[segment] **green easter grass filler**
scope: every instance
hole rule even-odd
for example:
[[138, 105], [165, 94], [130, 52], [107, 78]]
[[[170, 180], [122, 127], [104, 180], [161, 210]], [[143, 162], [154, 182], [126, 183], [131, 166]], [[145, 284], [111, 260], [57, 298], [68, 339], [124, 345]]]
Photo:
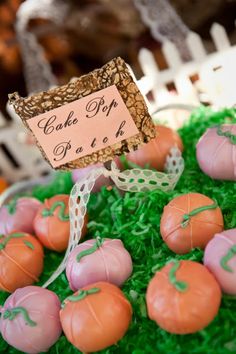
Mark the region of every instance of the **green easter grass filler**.
[[[134, 270], [131, 278], [127, 281], [122, 289], [130, 300], [133, 307], [134, 314], [131, 326], [125, 337], [117, 345], [100, 352], [104, 354], [116, 353], [121, 354], [144, 354], [149, 353], [172, 354], [184, 354], [188, 353], [201, 354], [219, 354], [236, 353], [236, 301], [234, 297], [224, 296], [218, 316], [206, 329], [195, 334], [182, 336], [172, 335], [162, 330], [146, 316], [145, 295], [147, 286], [154, 273], [171, 260], [189, 259], [202, 262], [203, 251], [196, 249], [184, 256], [179, 256], [172, 253], [162, 241], [159, 230], [160, 220], [164, 206], [172, 199], [178, 195], [189, 192], [198, 192], [216, 200], [224, 215], [225, 229], [236, 227], [236, 184], [232, 182], [226, 182], [213, 180], [201, 172], [196, 161], [195, 147], [198, 140], [208, 127], [225, 123], [236, 123], [236, 109], [226, 109], [219, 112], [214, 112], [209, 108], [201, 107], [192, 113], [190, 120], [179, 132], [184, 144], [185, 169], [174, 191], [164, 192], [157, 190], [148, 192], [132, 193], [126, 192], [123, 197], [115, 187], [109, 191], [103, 188], [101, 192], [91, 196], [88, 208], [90, 219], [88, 226], [88, 238], [99, 236], [113, 238], [120, 238], [133, 257]], [[43, 200], [59, 193], [69, 193], [71, 186], [70, 174], [64, 173], [57, 176], [56, 180], [49, 186], [41, 186], [33, 189], [33, 196]], [[62, 255], [46, 251], [44, 271], [40, 283], [41, 285], [48, 278], [62, 259]], [[55, 291], [62, 301], [71, 294], [64, 272], [56, 281], [49, 286], [50, 290]], [[63, 335], [48, 352], [55, 354], [60, 353], [75, 354], [79, 351], [68, 343]], [[0, 352], [12, 354], [20, 353], [10, 347], [1, 338], [0, 343]], [[2, 305], [8, 294], [2, 292], [0, 298]]]

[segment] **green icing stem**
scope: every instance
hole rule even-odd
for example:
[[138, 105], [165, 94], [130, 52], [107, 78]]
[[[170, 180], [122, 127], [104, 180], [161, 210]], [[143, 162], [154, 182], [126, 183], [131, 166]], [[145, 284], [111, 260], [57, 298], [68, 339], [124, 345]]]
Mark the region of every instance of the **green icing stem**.
[[23, 241], [26, 246], [33, 250], [34, 250], [34, 247], [32, 243], [26, 240]]
[[60, 207], [60, 212], [59, 210], [58, 218], [62, 221], [68, 221], [69, 219], [69, 214], [65, 214], [66, 205], [65, 204], [63, 201], [57, 201], [52, 205], [50, 209], [44, 209], [42, 212], [42, 216], [45, 217], [52, 216], [54, 212], [57, 207]]
[[37, 325], [37, 323], [31, 320], [29, 316], [28, 311], [23, 307], [16, 307], [12, 309], [6, 309], [3, 315], [4, 320], [5, 319], [14, 320], [17, 315], [21, 314], [23, 316], [26, 323], [27, 324], [32, 327], [38, 326]]
[[187, 283], [182, 281], [178, 281], [176, 277], [176, 272], [179, 268], [180, 267], [180, 263], [177, 259], [176, 261], [175, 259], [174, 264], [170, 270], [168, 275], [170, 283], [180, 292], [185, 292], [187, 290], [188, 286], [188, 284]]
[[76, 302], [84, 299], [86, 296], [98, 293], [99, 291], [100, 293], [100, 289], [98, 288], [92, 288], [88, 290], [82, 290], [78, 291], [78, 293], [79, 294], [70, 296], [63, 302], [62, 307], [66, 306], [65, 305], [65, 301]]
[[217, 133], [219, 136], [223, 136], [229, 138], [230, 142], [235, 145], [236, 143], [236, 135], [233, 134], [229, 131], [222, 131], [222, 127], [220, 124], [217, 129]]
[[226, 255], [221, 258], [220, 263], [221, 267], [225, 270], [232, 273], [235, 271], [227, 264], [236, 254], [236, 245], [235, 245], [231, 247], [228, 251]]
[[[14, 238], [20, 238], [25, 236], [25, 234], [23, 233], [16, 233], [12, 234], [6, 237], [3, 241], [3, 242], [0, 243], [0, 251], [4, 249], [9, 241]], [[31, 242], [24, 240], [25, 245], [33, 250], [34, 248], [33, 244]]]
[[6, 206], [10, 215], [11, 215], [15, 214], [16, 210], [16, 208], [18, 197], [17, 199], [16, 197], [12, 199]]
[[191, 217], [197, 215], [197, 214], [206, 210], [215, 209], [219, 206], [215, 200], [214, 203], [210, 205], [200, 207], [193, 210], [190, 213], [186, 214], [183, 215], [183, 220], [181, 224], [181, 227], [184, 228], [188, 226], [189, 222]]
[[90, 248], [82, 251], [78, 254], [76, 258], [77, 262], [78, 262], [85, 256], [89, 255], [93, 253], [100, 247], [101, 247], [104, 241], [105, 240], [100, 237], [97, 237], [95, 242], [93, 246]]

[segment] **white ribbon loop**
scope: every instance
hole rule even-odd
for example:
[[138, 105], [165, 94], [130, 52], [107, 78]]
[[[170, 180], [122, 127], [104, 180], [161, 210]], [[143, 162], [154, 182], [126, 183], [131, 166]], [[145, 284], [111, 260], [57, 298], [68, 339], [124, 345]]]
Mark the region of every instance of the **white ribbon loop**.
[[100, 167], [102, 168], [92, 170], [91, 172], [80, 181], [75, 184], [72, 189], [70, 195], [69, 204], [70, 226], [70, 234], [69, 243], [64, 257], [60, 265], [43, 286], [45, 288], [49, 286], [64, 270], [69, 256], [72, 251], [77, 245], [79, 243], [84, 222], [84, 218], [87, 210], [87, 204], [89, 200], [90, 194], [94, 186], [96, 180], [103, 174], [107, 171], [104, 167]]
[[125, 191], [135, 192], [148, 191], [158, 189], [165, 191], [173, 190], [179, 179], [184, 169], [184, 161], [182, 157], [181, 152], [176, 148], [172, 148], [166, 162], [166, 173], [156, 171], [137, 168], [132, 169], [121, 172], [117, 169], [115, 164], [116, 163], [112, 162], [111, 167], [111, 172], [110, 176], [113, 181], [118, 188]]

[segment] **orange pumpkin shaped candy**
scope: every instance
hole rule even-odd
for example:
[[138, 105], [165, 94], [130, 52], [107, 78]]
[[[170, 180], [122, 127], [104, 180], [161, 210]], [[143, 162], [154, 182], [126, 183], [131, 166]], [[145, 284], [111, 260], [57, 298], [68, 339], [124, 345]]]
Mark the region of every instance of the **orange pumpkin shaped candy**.
[[[34, 221], [34, 227], [36, 235], [41, 242], [45, 247], [58, 252], [61, 252], [67, 249], [69, 238], [70, 232], [69, 209], [69, 195], [57, 195], [49, 199], [45, 200], [44, 204], [40, 207]], [[86, 232], [87, 217], [85, 218], [82, 236], [83, 237]]]
[[223, 229], [223, 218], [221, 210], [215, 201], [202, 194], [196, 193], [187, 193], [189, 194], [182, 195], [171, 200], [167, 206], [165, 206], [161, 219], [160, 230], [163, 240], [172, 251], [179, 254], [184, 254], [190, 252], [193, 248], [197, 247], [204, 249], [208, 242], [213, 238], [216, 233], [220, 233]]
[[2, 177], [0, 177], [0, 193], [1, 193], [5, 190], [7, 189], [8, 185], [7, 181]]
[[140, 147], [138, 150], [130, 152], [126, 157], [128, 161], [130, 161], [141, 167], [145, 167], [145, 165], [150, 165], [151, 168], [154, 168], [162, 172], [164, 169], [167, 157], [169, 155], [171, 148], [176, 147], [182, 152], [183, 150], [183, 144], [181, 139], [177, 132], [176, 132], [170, 128], [163, 125], [156, 125], [156, 138], [153, 139], [148, 143]]
[[163, 329], [171, 333], [178, 334], [187, 334], [194, 333], [206, 327], [214, 318], [217, 314], [220, 306], [221, 298], [221, 291], [219, 285], [213, 276], [206, 267], [199, 263], [187, 260], [182, 260], [169, 263], [156, 273], [150, 282], [147, 290], [146, 299], [149, 317], [153, 320]]
[[12, 233], [5, 237], [3, 235], [0, 240], [0, 290], [12, 292], [19, 288], [32, 284], [37, 281], [43, 269], [43, 261], [44, 255], [43, 248], [39, 241], [34, 237], [25, 233]]
[[98, 282], [85, 287], [81, 290], [75, 293], [64, 301], [64, 306], [60, 312], [60, 317], [63, 330], [68, 340], [78, 349], [83, 352], [89, 353], [99, 351], [117, 343], [124, 335], [128, 329], [132, 315], [132, 308], [129, 302], [125, 297], [121, 290], [116, 286], [112, 284], [104, 282]]

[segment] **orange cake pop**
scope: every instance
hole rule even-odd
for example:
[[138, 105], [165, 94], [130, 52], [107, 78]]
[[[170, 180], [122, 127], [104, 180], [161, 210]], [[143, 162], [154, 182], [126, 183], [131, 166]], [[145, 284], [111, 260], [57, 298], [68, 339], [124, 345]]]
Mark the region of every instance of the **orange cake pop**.
[[[57, 195], [49, 199], [45, 200], [44, 204], [40, 207], [34, 221], [34, 227], [36, 235], [45, 247], [55, 251], [61, 252], [67, 249], [69, 238], [70, 232], [69, 209], [69, 195]], [[86, 232], [87, 216], [86, 216], [84, 221], [84, 225], [82, 233], [82, 238]]]
[[124, 335], [128, 329], [132, 316], [132, 308], [129, 302], [125, 297], [121, 290], [116, 286], [112, 284], [104, 282], [98, 282], [85, 287], [81, 290], [75, 293], [64, 301], [64, 306], [60, 313], [60, 317], [63, 330], [68, 340], [77, 348], [83, 352], [89, 353], [99, 351], [117, 343]]
[[220, 306], [221, 298], [221, 292], [220, 287], [213, 276], [206, 267], [199, 263], [187, 260], [182, 260], [169, 263], [156, 273], [150, 282], [147, 290], [146, 299], [149, 317], [153, 320], [163, 329], [171, 333], [178, 334], [188, 334], [196, 332], [206, 327], [214, 318], [217, 314]]
[[196, 193], [187, 193], [189, 194], [182, 195], [171, 200], [167, 206], [165, 206], [163, 214], [161, 218], [160, 231], [163, 239], [170, 249], [174, 252], [180, 254], [184, 254], [190, 252], [193, 248], [197, 247], [204, 249], [208, 242], [213, 238], [216, 233], [220, 233], [223, 229], [223, 218], [221, 210], [215, 201], [202, 194]]
[[0, 177], [0, 193], [1, 193], [5, 190], [7, 189], [8, 185], [7, 181], [2, 177]]
[[163, 171], [166, 159], [172, 147], [178, 147], [179, 151], [183, 151], [183, 144], [181, 139], [177, 132], [165, 126], [161, 125], [156, 125], [156, 138], [153, 139], [148, 143], [140, 147], [138, 150], [130, 152], [126, 157], [128, 161], [130, 161], [141, 167], [145, 167], [147, 165], [160, 171]]
[[0, 240], [0, 290], [11, 292], [15, 291], [18, 288], [30, 285], [37, 281], [43, 269], [43, 260], [44, 254], [42, 246], [36, 238], [26, 233], [13, 233], [6, 236], [2, 236]]

